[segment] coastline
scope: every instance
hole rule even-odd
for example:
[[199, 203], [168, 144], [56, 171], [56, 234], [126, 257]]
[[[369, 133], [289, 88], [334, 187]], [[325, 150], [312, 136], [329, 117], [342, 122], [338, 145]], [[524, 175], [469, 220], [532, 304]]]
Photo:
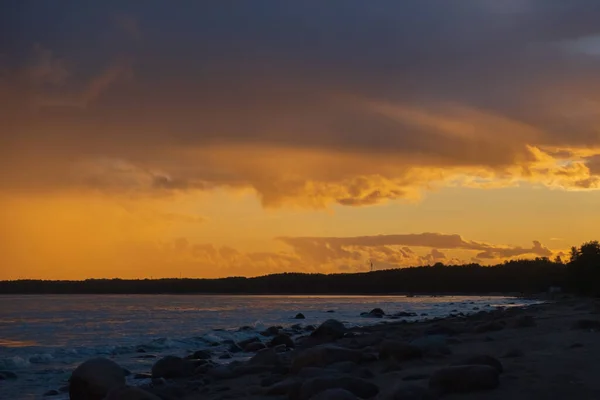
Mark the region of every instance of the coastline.
[[[213, 362], [210, 358], [173, 359], [171, 367], [178, 365], [180, 376], [166, 368], [154, 368], [152, 381], [138, 387], [163, 399], [310, 399], [325, 387], [353, 393], [354, 398], [392, 399], [397, 398], [420, 399], [435, 398], [443, 394], [450, 399], [595, 399], [600, 398], [600, 390], [596, 384], [598, 365], [595, 355], [600, 351], [596, 330], [600, 330], [600, 301], [562, 296], [556, 300], [525, 307], [500, 308], [467, 316], [454, 316], [419, 322], [393, 321], [381, 324], [338, 330], [335, 325], [308, 332], [290, 342], [284, 332], [273, 332], [274, 347], [264, 349], [258, 344], [249, 361], [236, 361], [226, 364]], [[488, 387], [477, 387], [477, 383], [470, 382], [465, 367], [485, 375], [478, 382], [487, 382]], [[408, 392], [418, 392], [420, 397], [397, 397]], [[459, 373], [449, 382], [439, 375]], [[116, 389], [110, 399], [126, 399]], [[456, 394], [452, 382], [463, 382]], [[194, 367], [185, 372], [183, 366]], [[447, 367], [462, 363], [462, 367]]]

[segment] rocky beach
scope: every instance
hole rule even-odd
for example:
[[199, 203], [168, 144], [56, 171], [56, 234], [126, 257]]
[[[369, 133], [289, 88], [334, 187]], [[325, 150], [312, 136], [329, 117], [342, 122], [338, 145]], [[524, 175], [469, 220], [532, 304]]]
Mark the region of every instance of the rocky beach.
[[[304, 326], [300, 315], [298, 324], [286, 329], [272, 327], [243, 342], [231, 343], [230, 352], [248, 353], [248, 360], [223, 363], [224, 354], [217, 361], [210, 351], [199, 351], [184, 357], [168, 356], [157, 360], [149, 372], [133, 374], [105, 357], [87, 360], [72, 373], [69, 391], [71, 399], [108, 399], [113, 400], [136, 399], [299, 399], [435, 399], [441, 397], [452, 399], [594, 399], [600, 398], [600, 387], [597, 382], [600, 346], [597, 335], [600, 328], [600, 301], [565, 297], [561, 299], [526, 307], [498, 308], [469, 315], [456, 315], [419, 322], [412, 322], [390, 319], [385, 323], [364, 327], [348, 328], [333, 318], [316, 327]], [[373, 318], [385, 318], [385, 310], [374, 310], [370, 313]], [[145, 383], [136, 386], [136, 378]]]

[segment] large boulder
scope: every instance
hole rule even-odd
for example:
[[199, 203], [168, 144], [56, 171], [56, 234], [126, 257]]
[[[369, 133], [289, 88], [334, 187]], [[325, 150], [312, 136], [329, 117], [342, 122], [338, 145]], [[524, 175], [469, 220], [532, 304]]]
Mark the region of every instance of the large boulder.
[[161, 398], [151, 393], [147, 392], [142, 389], [137, 387], [128, 386], [124, 386], [111, 390], [107, 396], [104, 400], [161, 400]]
[[125, 377], [124, 370], [117, 364], [113, 361], [105, 358], [95, 358], [86, 361], [77, 367], [73, 372], [69, 380], [69, 398], [72, 400], [102, 400], [111, 390], [125, 385]]
[[307, 380], [302, 384], [298, 398], [301, 400], [310, 400], [312, 397], [330, 389], [342, 389], [351, 393], [360, 398], [371, 398], [375, 396], [379, 393], [379, 389], [377, 385], [368, 381], [359, 378], [347, 376], [341, 377], [327, 377], [315, 378]]
[[421, 358], [424, 352], [418, 347], [414, 345], [399, 341], [387, 340], [381, 344], [379, 354], [380, 359], [386, 359], [393, 358], [399, 361], [404, 361], [419, 358]]
[[467, 365], [487, 365], [492, 367], [496, 369], [499, 373], [503, 373], [503, 366], [501, 362], [497, 359], [491, 356], [487, 355], [473, 355], [475, 356], [470, 356], [463, 359], [457, 362], [453, 363], [454, 366]]
[[192, 361], [175, 356], [166, 356], [155, 363], [152, 368], [151, 372], [153, 378], [163, 378], [168, 379], [185, 377], [193, 375], [195, 365]]
[[441, 393], [463, 393], [484, 390], [489, 390], [498, 387], [499, 383], [499, 373], [497, 369], [487, 365], [467, 365], [463, 366], [456, 366], [448, 367], [435, 371], [431, 377], [429, 383], [430, 388]]
[[339, 362], [349, 361], [357, 363], [365, 359], [365, 357], [361, 351], [354, 350], [331, 345], [322, 345], [307, 349], [297, 354], [293, 360], [291, 368], [293, 372], [297, 372], [306, 367], [324, 367]]
[[316, 330], [311, 333], [311, 337], [316, 338], [322, 339], [335, 340], [343, 337], [347, 330], [344, 324], [334, 319], [329, 319], [321, 324]]
[[249, 364], [254, 365], [264, 365], [277, 366], [282, 364], [281, 358], [277, 352], [274, 349], [271, 348], [267, 349], [263, 349], [258, 352], [249, 360]]
[[295, 344], [293, 340], [289, 335], [285, 334], [279, 334], [272, 339], [269, 344], [269, 347], [275, 347], [281, 345], [283, 345], [288, 348], [294, 348]]

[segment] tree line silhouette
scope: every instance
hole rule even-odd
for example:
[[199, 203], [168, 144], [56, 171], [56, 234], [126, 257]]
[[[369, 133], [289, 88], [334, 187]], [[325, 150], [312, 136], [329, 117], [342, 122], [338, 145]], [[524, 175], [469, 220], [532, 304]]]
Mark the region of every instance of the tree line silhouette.
[[150, 279], [136, 280], [114, 279], [90, 279], [82, 281], [63, 281], [29, 280], [0, 281], [0, 294], [190, 294], [194, 293], [217, 294], [346, 294], [447, 293], [478, 294], [500, 292], [536, 293], [547, 291], [549, 287], [558, 286], [570, 291], [588, 295], [600, 295], [600, 244], [597, 240], [572, 248], [570, 260], [566, 263], [558, 257], [554, 260], [544, 257], [532, 259], [516, 259], [492, 266], [482, 266], [478, 264], [446, 265], [439, 263], [435, 265], [384, 270], [360, 273], [320, 274], [288, 273], [275, 274], [252, 278], [234, 277], [215, 279]]

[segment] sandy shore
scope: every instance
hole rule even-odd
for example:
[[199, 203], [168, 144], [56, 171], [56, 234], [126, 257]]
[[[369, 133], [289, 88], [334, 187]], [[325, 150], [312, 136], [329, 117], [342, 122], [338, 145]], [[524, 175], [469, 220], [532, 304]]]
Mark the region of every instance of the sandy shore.
[[[417, 323], [394, 322], [362, 328], [340, 330], [339, 324], [332, 323], [296, 339], [295, 343], [258, 351], [250, 361], [223, 366], [214, 365], [210, 360], [173, 360], [172, 364], [154, 370], [154, 383], [143, 388], [159, 397], [136, 397], [119, 390], [113, 392], [110, 399], [291, 399], [342, 399], [363, 398], [386, 399], [532, 399], [600, 399], [600, 314], [600, 302], [586, 299], [564, 298], [549, 303], [521, 308], [512, 308]], [[193, 362], [193, 372], [184, 368]], [[172, 376], [167, 379], [156, 377], [159, 375]], [[178, 373], [188, 376], [176, 378]]]

